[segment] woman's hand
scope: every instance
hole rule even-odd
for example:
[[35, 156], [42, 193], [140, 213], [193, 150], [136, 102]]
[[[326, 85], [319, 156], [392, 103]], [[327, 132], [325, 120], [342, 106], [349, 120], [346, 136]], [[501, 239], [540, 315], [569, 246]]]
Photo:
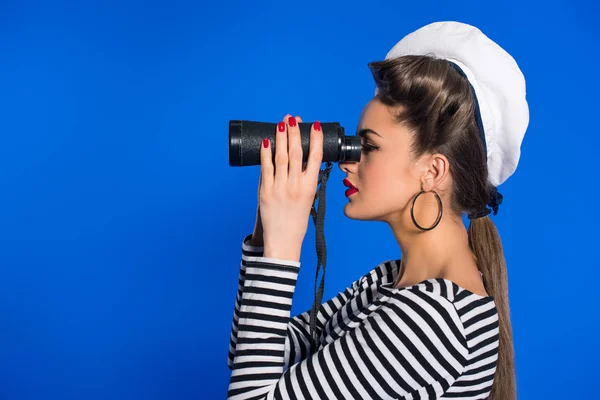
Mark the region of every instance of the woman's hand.
[[[257, 246], [264, 247], [263, 229], [261, 217], [260, 212], [260, 189], [262, 180], [259, 176], [259, 180], [257, 192], [257, 209], [254, 228], [253, 233], [248, 243], [249, 245], [253, 246]], [[290, 117], [292, 117], [291, 114], [287, 114], [282, 120], [287, 124]], [[295, 117], [297, 123], [301, 123], [303, 121], [299, 115]], [[303, 172], [306, 167], [307, 162], [303, 162]]]
[[323, 155], [323, 138], [319, 122], [315, 122], [311, 128], [309, 152], [306, 167], [303, 171], [303, 154], [300, 133], [296, 118], [286, 116], [287, 122], [283, 121], [278, 124], [276, 135], [275, 161], [273, 165], [271, 143], [267, 143], [268, 147], [261, 146], [261, 173], [259, 193], [260, 216], [262, 223], [264, 247], [264, 257], [274, 258], [295, 261], [299, 261], [302, 244], [307, 230], [310, 213], [316, 192], [318, 181], [318, 176]]

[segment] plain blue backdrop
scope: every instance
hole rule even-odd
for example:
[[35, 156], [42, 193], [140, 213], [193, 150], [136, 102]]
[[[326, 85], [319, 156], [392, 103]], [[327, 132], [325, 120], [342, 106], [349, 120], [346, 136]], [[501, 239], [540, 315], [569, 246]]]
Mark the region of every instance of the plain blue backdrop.
[[[432, 21], [456, 20], [476, 25], [513, 55], [526, 76], [531, 118], [518, 170], [500, 189], [506, 198], [495, 218], [507, 257], [519, 399], [591, 399], [597, 392], [600, 358], [597, 341], [600, 315], [597, 309], [598, 258], [597, 173], [598, 125], [598, 6], [590, 1], [511, 1], [494, 4], [468, 0], [403, 2], [399, 1], [212, 2], [148, 1], [31, 2], [2, 0], [0, 10], [0, 400], [45, 399], [225, 399], [229, 376], [227, 355], [243, 237], [253, 229], [259, 167], [233, 168], [228, 165], [228, 121], [233, 118], [276, 122], [286, 114], [301, 115], [305, 121], [338, 121], [353, 135], [361, 111], [375, 89], [366, 63], [384, 58], [388, 50], [405, 35]], [[327, 189], [326, 237], [328, 248], [328, 269], [324, 301], [382, 261], [400, 256], [398, 247], [387, 225], [350, 220], [343, 215], [345, 199], [341, 172], [335, 164]], [[316, 261], [312, 219], [303, 247], [302, 266], [292, 312], [301, 312], [311, 307]]]

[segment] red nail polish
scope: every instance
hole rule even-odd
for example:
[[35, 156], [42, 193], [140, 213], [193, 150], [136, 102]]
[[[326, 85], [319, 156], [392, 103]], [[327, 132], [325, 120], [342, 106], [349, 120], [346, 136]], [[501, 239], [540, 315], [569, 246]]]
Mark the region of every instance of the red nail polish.
[[268, 138], [264, 138], [263, 141], [263, 147], [266, 148], [267, 148], [269, 144], [269, 140]]
[[285, 132], [286, 126], [285, 122], [281, 121], [280, 123], [279, 121], [278, 128], [279, 132]]
[[314, 128], [316, 131], [320, 131], [321, 130], [321, 126], [319, 121], [315, 121], [314, 124]]
[[296, 119], [294, 117], [290, 117], [288, 121], [290, 127], [295, 127], [296, 125]]

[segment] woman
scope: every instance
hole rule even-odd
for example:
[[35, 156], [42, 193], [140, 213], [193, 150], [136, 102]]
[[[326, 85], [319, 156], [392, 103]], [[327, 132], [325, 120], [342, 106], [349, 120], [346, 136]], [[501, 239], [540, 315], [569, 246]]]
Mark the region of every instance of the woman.
[[[318, 346], [311, 348], [308, 311], [290, 319], [291, 303], [300, 266], [300, 251], [306, 231], [322, 157], [322, 138], [318, 121], [312, 126], [310, 153], [304, 170], [298, 123], [301, 119], [287, 115], [277, 128], [274, 164], [269, 141], [261, 150], [261, 178], [256, 229], [243, 240], [239, 288], [235, 307], [229, 355], [231, 374], [228, 399], [304, 398], [309, 399], [424, 399], [443, 398], [511, 400], [516, 397], [511, 330], [507, 294], [506, 269], [500, 239], [489, 214], [488, 204], [496, 215], [502, 198], [495, 188], [514, 172], [519, 158], [519, 148], [529, 120], [523, 78], [512, 57], [475, 28], [465, 24], [448, 22], [431, 24], [403, 38], [388, 54], [385, 61], [369, 64], [378, 90], [362, 112], [357, 133], [362, 137], [363, 153], [359, 162], [339, 164], [349, 188], [345, 215], [353, 219], [387, 222], [400, 246], [402, 259], [383, 262], [319, 308], [317, 319]], [[461, 220], [464, 213], [470, 218], [468, 231]]]

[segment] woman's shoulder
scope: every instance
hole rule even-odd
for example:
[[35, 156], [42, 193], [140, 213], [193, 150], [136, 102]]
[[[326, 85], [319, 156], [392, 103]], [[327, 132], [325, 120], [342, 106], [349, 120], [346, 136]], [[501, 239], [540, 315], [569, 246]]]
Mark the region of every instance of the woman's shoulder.
[[452, 304], [457, 310], [461, 314], [479, 307], [486, 307], [487, 303], [495, 306], [494, 297], [477, 294], [457, 284], [452, 280], [444, 278], [434, 278], [425, 280], [413, 285], [401, 288], [394, 288], [394, 281], [382, 283], [380, 290], [387, 295], [402, 295], [402, 294], [419, 292], [436, 301]]
[[398, 267], [400, 264], [400, 260], [393, 260], [389, 259], [378, 264], [367, 273], [360, 278], [360, 279], [356, 281], [357, 285], [362, 286], [370, 286], [375, 285], [380, 286], [394, 281], [397, 275]]
[[385, 296], [389, 298], [403, 298], [410, 294], [430, 303], [439, 303], [445, 306], [449, 304], [455, 309], [456, 313], [463, 322], [468, 322], [469, 318], [480, 313], [486, 313], [485, 315], [497, 312], [493, 296], [485, 296], [473, 292], [457, 284], [453, 280], [444, 278], [436, 278], [428, 279], [413, 285], [402, 288], [394, 288], [400, 264], [401, 259], [388, 259], [378, 264], [354, 283], [354, 288], [377, 288], [378, 298]]
[[424, 323], [438, 325], [443, 320], [443, 324], [451, 329], [456, 329], [457, 336], [461, 336], [467, 341], [466, 346], [471, 348], [474, 332], [497, 330], [498, 318], [496, 306], [493, 297], [476, 294], [448, 279], [442, 278], [435, 278], [422, 281], [414, 285], [401, 288], [393, 288], [393, 282], [380, 285], [378, 297], [383, 300], [405, 317]]
[[396, 280], [401, 262], [401, 259], [390, 259], [384, 261], [379, 264], [367, 274], [361, 278], [361, 281], [376, 282], [384, 292], [391, 293], [400, 293], [404, 290], [427, 292], [453, 304], [461, 308], [474, 302], [481, 304], [491, 302], [493, 304], [494, 300], [493, 296], [478, 294], [456, 283], [453, 279], [443, 278], [435, 278], [427, 279], [415, 284], [401, 288], [395, 288], [394, 284]]

